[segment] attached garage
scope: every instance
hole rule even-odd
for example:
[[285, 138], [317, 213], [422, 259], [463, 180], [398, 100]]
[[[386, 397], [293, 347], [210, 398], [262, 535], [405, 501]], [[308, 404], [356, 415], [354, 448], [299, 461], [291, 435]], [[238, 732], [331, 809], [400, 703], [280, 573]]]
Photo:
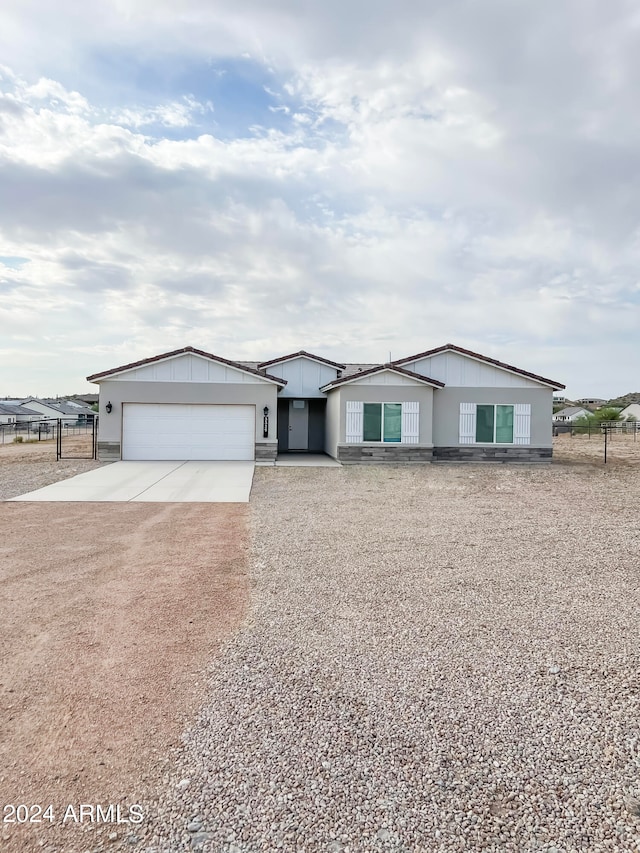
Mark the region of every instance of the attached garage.
[[123, 425], [122, 460], [253, 460], [255, 453], [255, 435], [256, 411], [253, 405], [167, 404], [163, 403], [123, 403], [122, 409]]

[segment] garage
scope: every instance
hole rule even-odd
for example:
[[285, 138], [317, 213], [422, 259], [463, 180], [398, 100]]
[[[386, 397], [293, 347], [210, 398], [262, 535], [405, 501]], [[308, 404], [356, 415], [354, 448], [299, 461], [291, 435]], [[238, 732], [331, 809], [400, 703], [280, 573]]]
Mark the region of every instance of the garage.
[[123, 427], [122, 460], [253, 460], [255, 453], [255, 407], [249, 405], [167, 404], [149, 403], [123, 403]]

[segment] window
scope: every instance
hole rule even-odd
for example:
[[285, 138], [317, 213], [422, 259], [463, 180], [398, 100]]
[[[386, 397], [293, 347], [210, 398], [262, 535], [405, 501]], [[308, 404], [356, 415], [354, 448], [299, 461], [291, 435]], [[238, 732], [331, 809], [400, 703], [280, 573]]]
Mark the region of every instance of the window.
[[513, 443], [514, 407], [509, 405], [485, 405], [477, 404], [476, 409], [475, 441], [479, 443]]
[[363, 441], [392, 442], [402, 442], [402, 403], [364, 403], [363, 408]]
[[531, 441], [531, 403], [517, 403], [512, 405], [492, 404], [481, 404], [461, 402], [459, 416], [459, 444], [490, 443], [497, 443], [521, 445], [529, 445]]
[[420, 403], [416, 401], [397, 403], [364, 403], [360, 401], [345, 401], [345, 439], [347, 443], [375, 442], [413, 444], [418, 444], [420, 437]]

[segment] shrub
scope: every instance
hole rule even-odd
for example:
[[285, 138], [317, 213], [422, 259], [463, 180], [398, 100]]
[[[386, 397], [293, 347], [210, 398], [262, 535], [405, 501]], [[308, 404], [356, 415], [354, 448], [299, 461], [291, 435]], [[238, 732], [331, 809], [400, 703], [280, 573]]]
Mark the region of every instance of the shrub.
[[20, 436], [16, 435], [13, 439], [13, 443], [23, 443], [24, 440], [23, 436]]

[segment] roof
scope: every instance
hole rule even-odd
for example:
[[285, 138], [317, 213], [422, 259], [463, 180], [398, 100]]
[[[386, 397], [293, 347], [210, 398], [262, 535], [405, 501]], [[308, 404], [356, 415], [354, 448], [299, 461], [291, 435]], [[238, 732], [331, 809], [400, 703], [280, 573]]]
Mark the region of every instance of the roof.
[[24, 406], [20, 405], [16, 405], [0, 402], [0, 414], [13, 415], [33, 415], [41, 417], [41, 413], [31, 410]]
[[561, 415], [567, 415], [569, 416], [577, 414], [581, 412], [589, 412], [583, 407], [574, 406], [570, 406], [562, 409], [554, 413], [554, 417]]
[[377, 363], [348, 363], [343, 371], [341, 378], [351, 375], [363, 372], [381, 366]]
[[623, 414], [629, 410], [638, 411], [640, 412], [640, 403], [636, 402], [634, 402], [629, 404], [622, 409], [619, 414]]
[[268, 366], [277, 364], [297, 358], [302, 357], [306, 358], [334, 367], [339, 370], [343, 370], [345, 365], [331, 361], [327, 359], [313, 354], [303, 350], [297, 352], [259, 363], [258, 368], [264, 368]]
[[526, 377], [550, 386], [556, 389], [565, 389], [565, 385], [555, 381], [532, 373], [475, 352], [460, 347], [453, 344], [446, 344], [439, 347], [408, 357], [400, 359], [394, 361], [393, 364], [400, 365], [420, 359], [428, 357], [448, 351], [452, 351], [495, 366]]
[[34, 401], [50, 407], [64, 414], [73, 415], [83, 414], [92, 412], [92, 409], [88, 406], [84, 404], [64, 399], [43, 399], [35, 400]]
[[67, 398], [70, 402], [75, 401], [82, 402], [88, 405], [98, 402], [99, 398], [99, 393], [87, 393], [85, 394], [80, 394], [72, 395]]
[[370, 376], [380, 372], [389, 371], [411, 378], [417, 381], [437, 387], [444, 387], [444, 383], [406, 369], [397, 366], [392, 362], [387, 364], [377, 365], [370, 369], [355, 373], [346, 376], [328, 383], [320, 388], [320, 391], [331, 390], [336, 387], [356, 381], [365, 376]]
[[241, 371], [250, 373], [283, 386], [287, 384], [286, 380], [273, 376], [269, 374], [236, 362], [231, 361], [207, 352], [189, 346], [177, 350], [168, 352], [88, 376], [87, 381], [94, 382], [100, 379], [180, 355], [185, 354], [194, 354], [228, 366], [232, 367]]

